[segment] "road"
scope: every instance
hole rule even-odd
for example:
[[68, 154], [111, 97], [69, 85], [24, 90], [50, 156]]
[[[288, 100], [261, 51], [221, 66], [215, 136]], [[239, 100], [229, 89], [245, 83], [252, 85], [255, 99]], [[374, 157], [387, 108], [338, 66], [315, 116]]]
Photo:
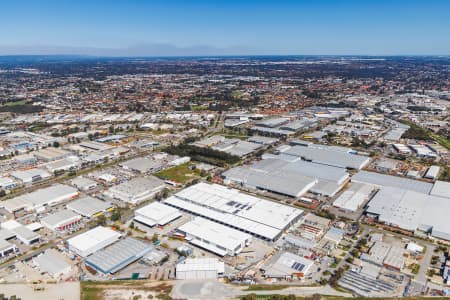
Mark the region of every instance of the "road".
[[235, 299], [239, 296], [247, 294], [257, 294], [261, 295], [276, 294], [304, 296], [312, 295], [317, 293], [323, 295], [347, 297], [351, 297], [351, 294], [340, 292], [335, 290], [329, 286], [305, 287], [288, 287], [284, 289], [268, 291], [267, 290], [249, 291], [246, 290], [248, 286], [238, 286], [222, 283], [215, 280], [185, 280], [183, 281], [175, 281], [174, 287], [172, 291], [172, 298], [179, 299]]
[[368, 235], [372, 229], [369, 227], [363, 226], [363, 231], [360, 235], [358, 239], [355, 241], [351, 241], [353, 242], [351, 247], [344, 257], [342, 259], [338, 264], [336, 268], [337, 269], [341, 268], [346, 263], [346, 259], [352, 255], [350, 254], [353, 249], [355, 249], [356, 244], [363, 238], [367, 238], [368, 236]]

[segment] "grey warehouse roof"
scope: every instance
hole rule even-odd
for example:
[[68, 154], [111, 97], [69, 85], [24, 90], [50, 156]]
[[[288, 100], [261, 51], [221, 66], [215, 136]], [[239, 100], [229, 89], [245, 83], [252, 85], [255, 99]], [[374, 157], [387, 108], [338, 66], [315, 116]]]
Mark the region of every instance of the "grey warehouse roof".
[[343, 168], [347, 168], [360, 169], [366, 165], [370, 160], [368, 157], [349, 153], [337, 148], [319, 145], [312, 145], [307, 147], [303, 146], [294, 146], [283, 153], [286, 154], [301, 157], [302, 159], [310, 161], [321, 164]]
[[133, 238], [128, 237], [116, 243], [89, 256], [86, 260], [86, 264], [106, 274], [110, 273], [111, 274], [116, 272], [142, 257], [152, 250], [152, 248], [149, 244]]
[[104, 211], [113, 206], [109, 203], [90, 196], [87, 196], [71, 202], [67, 205], [67, 208], [87, 217], [90, 217], [100, 212], [104, 212]]
[[391, 187], [382, 187], [380, 190], [368, 204], [367, 212], [373, 214], [379, 215], [379, 221], [411, 231], [418, 229], [429, 232], [434, 236], [444, 239], [450, 240], [450, 226], [448, 220], [448, 213], [450, 210], [450, 201], [446, 198], [429, 195], [410, 190], [402, 189]]
[[396, 176], [388, 175], [372, 172], [365, 171], [361, 171], [352, 177], [352, 181], [358, 182], [362, 182], [372, 184], [379, 186], [388, 186], [393, 187], [410, 190], [426, 194], [429, 194], [433, 186], [433, 184], [426, 182], [405, 178]]

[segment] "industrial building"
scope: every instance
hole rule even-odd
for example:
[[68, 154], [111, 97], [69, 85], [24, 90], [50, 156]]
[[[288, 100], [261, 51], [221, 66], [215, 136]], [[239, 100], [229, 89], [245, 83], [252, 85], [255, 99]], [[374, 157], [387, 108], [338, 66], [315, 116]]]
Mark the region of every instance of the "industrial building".
[[360, 182], [375, 185], [378, 187], [385, 187], [383, 186], [405, 189], [418, 192], [420, 193], [429, 194], [434, 184], [428, 182], [420, 181], [397, 176], [382, 174], [374, 172], [360, 171], [351, 178], [351, 182]]
[[14, 180], [8, 177], [0, 177], [0, 188], [6, 190], [10, 190], [16, 188], [19, 184]]
[[424, 176], [425, 178], [435, 180], [439, 176], [440, 168], [439, 166], [434, 165], [429, 167], [425, 175]]
[[188, 258], [182, 262], [176, 265], [176, 279], [181, 280], [188, 280], [211, 279], [215, 279], [223, 276], [225, 272], [225, 264], [216, 258]]
[[308, 259], [292, 253], [288, 252], [278, 252], [261, 268], [264, 278], [294, 279], [300, 279], [304, 277], [309, 274], [314, 263], [312, 260]]
[[55, 250], [48, 250], [40, 254], [32, 259], [35, 266], [36, 265], [41, 272], [44, 272], [55, 278], [68, 274], [72, 268], [70, 264], [64, 260], [64, 258]]
[[14, 254], [18, 252], [18, 247], [4, 239], [0, 238], [0, 259]]
[[48, 172], [42, 169], [34, 168], [30, 169], [21, 171], [15, 171], [11, 172], [11, 176], [19, 180], [23, 184], [27, 186], [43, 180], [45, 180], [51, 177], [52, 175]]
[[108, 196], [134, 205], [135, 205], [152, 198], [165, 187], [164, 181], [160, 180], [160, 179], [153, 176], [146, 177], [140, 177], [134, 178], [128, 181], [112, 187], [104, 193]]
[[143, 157], [139, 157], [141, 158], [137, 158], [129, 160], [120, 164], [120, 166], [127, 170], [131, 170], [142, 174], [147, 173], [154, 173], [162, 170], [164, 166], [163, 162], [160, 160], [153, 160]]
[[300, 226], [302, 232], [302, 236], [308, 239], [313, 240], [319, 240], [328, 229], [332, 221], [329, 219], [318, 216], [312, 213], [308, 213], [304, 218]]
[[82, 191], [88, 191], [93, 189], [97, 187], [97, 183], [95, 181], [88, 178], [79, 176], [71, 180], [71, 184], [79, 190]]
[[[8, 240], [14, 238], [16, 238], [24, 244], [30, 245], [40, 241], [40, 235], [29, 228], [29, 225], [25, 226], [18, 222], [14, 220], [7, 220], [9, 221], [2, 222], [0, 228], [1, 226], [0, 233], [0, 240]], [[3, 245], [6, 246], [6, 244]]]
[[15, 228], [11, 229], [15, 234], [16, 238], [22, 242], [27, 245], [30, 245], [39, 242], [40, 238], [40, 235], [24, 226], [20, 226]]
[[53, 206], [65, 201], [76, 198], [78, 195], [78, 190], [70, 186], [64, 185], [58, 183], [49, 187], [43, 188], [30, 193], [26, 194], [13, 198], [0, 202], [0, 207], [5, 208], [8, 212], [13, 213], [21, 210], [41, 212], [45, 210], [47, 206]]
[[419, 231], [429, 234], [434, 237], [446, 240], [450, 240], [450, 227], [448, 224], [448, 213], [450, 210], [450, 203], [447, 198], [420, 193], [416, 191], [391, 187], [382, 187], [369, 203], [366, 211], [367, 215], [374, 218], [379, 221], [392, 226], [401, 228], [412, 232]]
[[260, 143], [256, 143], [248, 141], [243, 141], [239, 139], [235, 138], [226, 138], [222, 136], [217, 135], [203, 139], [199, 141], [193, 142], [191, 145], [204, 148], [210, 148], [219, 151], [227, 153], [231, 155], [242, 157], [246, 156], [254, 152], [264, 146]]
[[259, 238], [271, 241], [277, 240], [285, 230], [298, 221], [303, 213], [303, 210], [266, 200], [243, 193], [238, 190], [215, 184], [200, 183], [191, 186], [164, 200], [164, 203], [190, 213], [253, 235]]
[[129, 237], [127, 237], [103, 249], [97, 251], [93, 254], [87, 257], [85, 264], [104, 274], [113, 274], [117, 272], [148, 254], [153, 249], [150, 245], [142, 241]]
[[229, 255], [230, 256], [234, 256], [240, 253], [251, 241], [251, 236], [238, 230], [220, 224], [201, 217], [197, 217], [193, 220], [184, 224], [177, 229], [180, 232], [185, 235], [185, 239], [192, 244], [221, 256]]
[[163, 226], [182, 216], [178, 209], [172, 207], [159, 202], [152, 202], [152, 203], [136, 210], [135, 209], [135, 213], [134, 220], [145, 225], [152, 227], [156, 225]]
[[333, 203], [333, 206], [348, 211], [354, 212], [358, 210], [365, 203], [370, 199], [373, 194], [376, 186], [364, 183], [352, 182], [349, 188], [344, 191]]
[[369, 250], [367, 254], [365, 253], [361, 255], [360, 260], [368, 262], [380, 267], [385, 267], [401, 271], [404, 265], [404, 257], [403, 255], [405, 251], [403, 248], [395, 245], [391, 245], [385, 242], [380, 241], [376, 241]]
[[353, 150], [347, 148], [314, 144], [310, 144], [307, 146], [293, 146], [282, 153], [284, 154], [299, 157], [303, 160], [325, 165], [344, 168], [360, 170], [371, 162], [369, 157], [355, 154]]
[[86, 257], [91, 254], [113, 243], [118, 240], [121, 236], [121, 234], [113, 230], [106, 227], [98, 226], [88, 231], [71, 238], [67, 240], [69, 250], [74, 253], [82, 257]]
[[58, 148], [50, 147], [46, 147], [48, 148], [41, 149], [33, 152], [32, 154], [37, 158], [41, 160], [47, 161], [47, 162], [59, 160], [71, 155], [71, 152]]
[[450, 198], [450, 182], [440, 181], [439, 180], [435, 182], [430, 192], [430, 195], [442, 197], [446, 198]]
[[71, 156], [60, 160], [52, 161], [45, 164], [45, 168], [50, 172], [52, 173], [59, 172], [63, 172], [75, 170], [79, 168], [81, 164], [81, 162], [79, 158], [75, 156]]
[[248, 138], [247, 141], [258, 144], [265, 145], [265, 146], [272, 145], [276, 144], [279, 140], [280, 139], [261, 136], [256, 135]]
[[349, 179], [349, 175], [345, 169], [336, 167], [313, 163], [294, 158], [290, 160], [285, 160], [292, 158], [281, 155], [263, 155], [264, 159], [249, 166], [241, 166], [226, 171], [222, 175], [226, 184], [233, 183], [240, 184], [248, 188], [266, 190], [275, 193], [298, 198], [308, 192], [324, 196], [334, 196], [346, 183]]
[[271, 118], [262, 120], [255, 123], [256, 126], [264, 127], [269, 128], [274, 128], [280, 126], [284, 124], [287, 124], [290, 120], [289, 118], [285, 118], [282, 117], [278, 118]]
[[67, 204], [67, 208], [85, 217], [90, 218], [103, 213], [112, 208], [113, 206], [112, 204], [98, 199], [90, 196], [86, 196], [79, 199], [72, 201]]
[[55, 213], [49, 215], [41, 219], [41, 224], [47, 228], [55, 232], [63, 232], [74, 228], [81, 223], [82, 217], [70, 210], [62, 210]]
[[299, 198], [309, 191], [318, 181], [314, 178], [279, 169], [272, 171], [260, 171], [249, 166], [240, 166], [226, 171], [222, 174], [225, 184], [238, 184], [247, 188], [258, 190], [262, 190], [281, 195], [295, 198]]

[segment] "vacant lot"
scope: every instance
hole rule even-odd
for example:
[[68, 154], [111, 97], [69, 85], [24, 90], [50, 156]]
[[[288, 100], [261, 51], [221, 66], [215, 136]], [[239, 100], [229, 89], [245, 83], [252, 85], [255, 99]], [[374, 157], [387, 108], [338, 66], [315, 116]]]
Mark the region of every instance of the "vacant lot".
[[171, 299], [169, 295], [172, 289], [172, 283], [168, 282], [131, 281], [119, 281], [93, 282], [81, 282], [81, 300], [119, 300], [158, 299], [167, 300]]
[[186, 163], [181, 165], [170, 168], [159, 172], [155, 174], [157, 176], [162, 179], [169, 180], [181, 183], [184, 183], [194, 179], [200, 178], [200, 170], [195, 169], [191, 169], [193, 165], [192, 163]]

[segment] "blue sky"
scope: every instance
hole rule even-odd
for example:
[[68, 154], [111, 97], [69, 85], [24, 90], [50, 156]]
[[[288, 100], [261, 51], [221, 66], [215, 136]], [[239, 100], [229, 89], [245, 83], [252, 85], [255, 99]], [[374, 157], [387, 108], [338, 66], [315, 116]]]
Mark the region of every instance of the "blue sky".
[[250, 0], [207, 1], [193, 0], [178, 1], [124, 0], [0, 0], [0, 54], [82, 54], [105, 55], [160, 55], [311, 54], [365, 54], [374, 55], [429, 54], [450, 55], [450, 0], [426, 0], [420, 1], [408, 0], [365, 0], [351, 1], [342, 0], [280, 1]]

